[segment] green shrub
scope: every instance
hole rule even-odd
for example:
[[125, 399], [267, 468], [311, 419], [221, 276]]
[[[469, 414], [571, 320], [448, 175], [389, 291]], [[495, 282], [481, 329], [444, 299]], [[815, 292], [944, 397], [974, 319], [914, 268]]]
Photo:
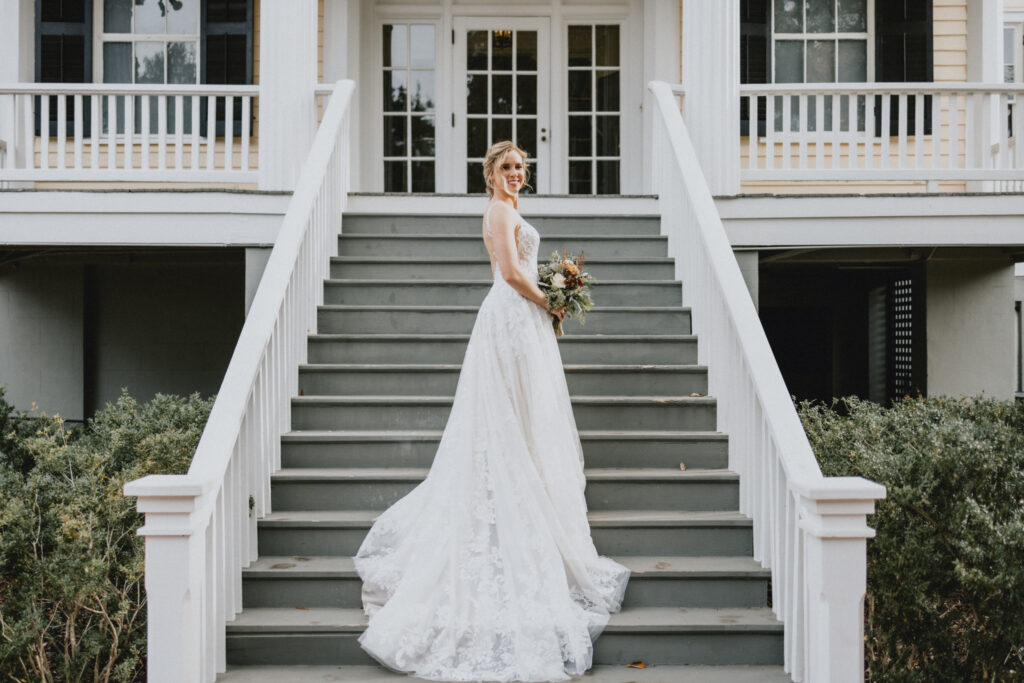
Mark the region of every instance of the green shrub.
[[866, 602], [866, 648], [871, 681], [1007, 681], [1024, 679], [1024, 405], [986, 399], [905, 399], [888, 408], [850, 397], [829, 407], [806, 403], [799, 405], [801, 418], [826, 476], [857, 475], [885, 484], [889, 497], [878, 503], [869, 523], [878, 535], [868, 543], [868, 594]]
[[143, 519], [135, 510], [134, 500], [123, 497], [123, 483], [150, 473], [185, 473], [213, 402], [194, 395], [186, 399], [161, 394], [141, 407], [127, 394], [100, 412], [83, 428], [71, 428], [58, 417], [29, 418], [15, 412], [0, 393], [0, 588], [0, 678], [11, 681], [132, 681], [145, 679], [145, 595], [143, 583], [144, 543], [135, 533]]

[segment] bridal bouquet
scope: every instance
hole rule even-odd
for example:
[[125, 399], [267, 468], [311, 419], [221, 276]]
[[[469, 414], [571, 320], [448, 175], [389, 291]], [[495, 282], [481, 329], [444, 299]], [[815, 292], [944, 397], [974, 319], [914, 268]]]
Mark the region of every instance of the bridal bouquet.
[[[585, 313], [594, 307], [590, 292], [591, 286], [597, 282], [590, 274], [583, 270], [585, 254], [581, 251], [578, 256], [568, 256], [563, 249], [563, 255], [559, 256], [557, 252], [553, 252], [550, 261], [538, 266], [539, 285], [545, 292], [549, 309], [566, 307], [569, 315], [583, 324], [585, 319]], [[556, 316], [552, 321], [557, 338], [563, 335], [562, 322]]]

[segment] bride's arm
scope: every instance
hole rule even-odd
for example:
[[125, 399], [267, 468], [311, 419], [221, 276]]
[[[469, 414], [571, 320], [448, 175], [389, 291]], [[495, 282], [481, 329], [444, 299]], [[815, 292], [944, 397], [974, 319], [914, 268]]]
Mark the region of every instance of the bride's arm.
[[490, 233], [492, 253], [499, 266], [503, 277], [508, 284], [525, 298], [547, 309], [546, 297], [535, 281], [529, 278], [519, 267], [515, 236], [516, 225], [514, 212], [499, 204], [490, 214]]

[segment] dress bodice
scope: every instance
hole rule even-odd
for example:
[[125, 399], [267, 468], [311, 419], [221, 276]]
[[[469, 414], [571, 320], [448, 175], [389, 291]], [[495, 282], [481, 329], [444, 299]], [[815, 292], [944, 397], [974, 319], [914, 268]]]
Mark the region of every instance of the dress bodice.
[[[519, 229], [517, 237], [517, 250], [519, 266], [526, 275], [537, 277], [538, 253], [540, 238], [539, 232], [519, 215]], [[489, 236], [491, 230], [489, 216], [493, 203], [484, 214], [485, 226]], [[495, 280], [501, 280], [500, 265], [495, 261], [494, 276]]]

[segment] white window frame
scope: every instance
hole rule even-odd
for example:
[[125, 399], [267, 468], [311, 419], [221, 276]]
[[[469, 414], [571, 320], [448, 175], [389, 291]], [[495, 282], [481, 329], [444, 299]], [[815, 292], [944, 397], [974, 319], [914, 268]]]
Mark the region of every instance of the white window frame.
[[[776, 83], [775, 77], [777, 61], [776, 56], [776, 46], [778, 40], [786, 40], [803, 41], [805, 45], [803, 66], [804, 70], [802, 84], [807, 84], [807, 63], [806, 42], [816, 40], [840, 41], [845, 40], [866, 40], [867, 59], [866, 64], [866, 82], [874, 82], [875, 62], [875, 0], [866, 0], [866, 23], [867, 31], [854, 33], [847, 32], [819, 33], [806, 33], [806, 0], [804, 4], [804, 25], [805, 31], [801, 33], [775, 33], [775, 4], [785, 0], [772, 0], [770, 11], [771, 83]], [[835, 68], [838, 75], [839, 62], [837, 46]], [[834, 79], [831, 83], [839, 82]]]
[[[103, 47], [106, 42], [124, 43], [149, 42], [196, 42], [196, 84], [200, 84], [202, 76], [202, 13], [203, 9], [202, 0], [197, 0], [199, 4], [195, 34], [147, 34], [125, 33], [109, 33], [104, 31], [104, 0], [93, 0], [93, 83], [103, 83], [104, 70]], [[164, 81], [166, 85], [168, 64], [165, 57], [164, 64]], [[133, 69], [132, 73], [133, 85], [135, 75]], [[134, 3], [133, 5], [133, 21], [134, 19]]]

